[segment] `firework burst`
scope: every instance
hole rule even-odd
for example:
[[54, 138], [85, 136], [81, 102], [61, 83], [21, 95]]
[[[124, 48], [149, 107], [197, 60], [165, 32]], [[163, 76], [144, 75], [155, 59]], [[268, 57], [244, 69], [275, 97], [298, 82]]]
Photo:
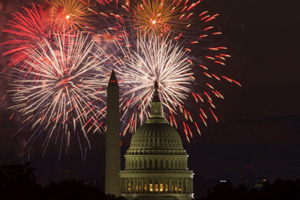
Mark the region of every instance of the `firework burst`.
[[[108, 77], [105, 64], [109, 57], [100, 47], [96, 48], [94, 42], [86, 35], [78, 33], [73, 34], [69, 33], [65, 35], [59, 35], [54, 38], [56, 45], [54, 45], [46, 39], [41, 42], [34, 48], [28, 49], [26, 53], [30, 61], [26, 60], [25, 68], [32, 68], [29, 70], [20, 70], [17, 68], [12, 68], [16, 71], [19, 78], [12, 83], [12, 88], [9, 92], [15, 105], [9, 108], [21, 114], [24, 123], [29, 122], [32, 126], [33, 132], [27, 143], [33, 143], [39, 136], [44, 136], [45, 140], [44, 145], [45, 150], [53, 136], [56, 134], [56, 141], [60, 140], [62, 145], [64, 138], [67, 146], [69, 146], [71, 135], [77, 134], [78, 138], [83, 137], [89, 143], [87, 132], [91, 130], [98, 131], [102, 125], [100, 121], [105, 114], [105, 102], [102, 100], [105, 93], [104, 89], [107, 85]], [[78, 136], [79, 132], [83, 134]]]
[[[135, 43], [131, 44], [128, 37], [124, 37], [125, 45], [117, 45], [123, 54], [122, 59], [115, 58], [117, 66], [116, 70], [121, 79], [120, 84], [122, 91], [121, 108], [123, 113], [122, 118], [124, 123], [122, 128], [124, 134], [135, 131], [137, 127], [144, 123], [149, 116], [149, 108], [153, 91], [154, 81], [159, 82], [159, 92], [163, 105], [164, 115], [171, 125], [183, 131], [188, 141], [192, 138], [196, 132], [201, 135], [201, 126], [208, 126], [208, 122], [212, 119], [218, 122], [217, 116], [215, 113], [217, 99], [224, 99], [224, 96], [219, 91], [218, 86], [224, 82], [223, 80], [242, 86], [238, 82], [223, 75], [210, 74], [201, 70], [208, 71], [207, 67], [203, 65], [199, 66], [194, 65], [192, 61], [192, 53], [184, 49], [178, 42], [171, 40], [169, 36], [161, 37], [154, 33], [148, 34], [139, 33]], [[219, 54], [227, 49], [218, 48]], [[230, 56], [223, 54], [224, 59]], [[212, 84], [215, 80], [218, 84]]]
[[60, 33], [64, 30], [55, 20], [51, 18], [49, 6], [45, 5], [42, 6], [33, 4], [31, 9], [23, 7], [24, 13], [17, 12], [13, 14], [14, 20], [9, 21], [8, 25], [10, 28], [3, 31], [9, 34], [10, 39], [2, 44], [2, 46], [8, 45], [11, 49], [7, 50], [3, 55], [10, 55], [10, 61], [9, 66], [14, 66], [22, 61], [28, 59], [24, 52], [28, 49], [35, 45], [37, 41], [41, 42], [43, 38], [47, 38], [50, 42], [53, 38], [54, 33]]
[[[238, 82], [222, 74], [227, 61], [230, 57], [227, 48], [223, 45], [220, 28], [215, 20], [219, 14], [208, 12], [199, 7], [201, 0], [142, 0], [138, 1], [98, 0], [92, 3], [88, 0], [50, 0], [48, 4], [41, 6], [33, 5], [32, 9], [24, 8], [25, 13], [14, 13], [14, 20], [9, 22], [10, 30], [4, 30], [13, 38], [4, 43], [15, 47], [7, 51], [4, 55], [11, 55], [11, 64], [17, 78], [13, 83], [11, 91], [14, 105], [10, 108], [23, 117], [23, 123], [29, 123], [34, 131], [28, 141], [28, 145], [32, 144], [38, 137], [45, 135], [45, 149], [55, 134], [56, 141], [66, 141], [68, 146], [73, 132], [79, 136], [84, 137], [88, 143], [87, 132], [99, 130], [102, 125], [101, 119], [105, 113], [104, 90], [113, 59], [114, 68], [120, 79], [121, 93], [122, 129], [123, 133], [132, 132], [149, 117], [149, 104], [154, 90], [153, 85], [156, 80], [159, 84], [159, 92], [163, 105], [164, 115], [171, 125], [184, 131], [188, 142], [196, 131], [200, 134], [201, 126], [207, 126], [211, 118], [218, 122], [215, 112], [217, 99], [224, 99], [219, 86], [223, 84], [224, 80], [242, 86]], [[74, 29], [91, 32], [91, 37], [79, 33], [73, 34]], [[110, 56], [105, 52], [114, 52]], [[103, 63], [110, 64], [104, 67]], [[126, 26], [130, 28], [125, 31]]]
[[130, 22], [132, 30], [136, 30], [138, 37], [143, 37], [143, 34], [150, 35], [154, 34], [160, 37], [168, 37], [183, 46], [188, 56], [187, 61], [190, 63], [195, 80], [191, 82], [191, 92], [188, 94], [187, 101], [178, 105], [176, 101], [173, 102], [178, 108], [180, 114], [169, 111], [165, 117], [169, 120], [170, 124], [184, 130], [188, 142], [193, 136], [193, 132], [197, 132], [201, 135], [200, 128], [201, 125], [207, 126], [211, 118], [218, 122], [217, 114], [215, 114], [216, 102], [220, 99], [225, 99], [219, 90], [225, 81], [241, 86], [240, 83], [224, 75], [224, 67], [226, 66], [227, 60], [231, 57], [228, 53], [227, 47], [222, 45], [224, 42], [220, 36], [222, 33], [216, 20], [219, 14], [210, 12], [202, 9], [201, 4], [201, 0], [156, 0], [152, 1], [148, 0], [130, 2], [122, 6], [130, 15]]
[[194, 13], [190, 10], [200, 3], [199, 1], [192, 3], [190, 1], [174, 0], [141, 0], [143, 1], [128, 2], [122, 7], [129, 12], [131, 16], [132, 22], [132, 26], [135, 28], [140, 29], [148, 33], [154, 33], [158, 35], [165, 35], [171, 32], [177, 35], [191, 26], [190, 18]]
[[165, 115], [166, 119], [170, 113], [177, 113], [178, 107], [182, 106], [184, 102], [191, 90], [191, 84], [194, 80], [192, 69], [190, 64], [187, 60], [187, 53], [177, 44], [172, 41], [165, 38], [160, 38], [153, 34], [149, 37], [139, 37], [137, 41], [135, 50], [130, 46], [127, 39], [127, 48], [123, 49], [124, 59], [120, 60], [122, 66], [116, 69], [122, 80], [120, 84], [122, 89], [123, 97], [121, 101], [124, 114], [122, 117], [126, 122], [129, 114], [129, 122], [124, 131], [123, 135], [129, 130], [133, 131], [138, 125], [142, 124], [149, 115], [148, 113], [152, 95], [154, 91], [154, 82], [157, 81], [160, 87], [159, 89], [161, 98], [164, 106]]
[[69, 28], [72, 29], [76, 28], [85, 29], [91, 28], [88, 22], [92, 20], [88, 18], [93, 14], [93, 10], [89, 7], [91, 6], [89, 2], [89, 0], [85, 1], [86, 0], [50, 0], [50, 4], [54, 6], [53, 13], [53, 18], [54, 18], [59, 22], [61, 26], [65, 27], [67, 29]]

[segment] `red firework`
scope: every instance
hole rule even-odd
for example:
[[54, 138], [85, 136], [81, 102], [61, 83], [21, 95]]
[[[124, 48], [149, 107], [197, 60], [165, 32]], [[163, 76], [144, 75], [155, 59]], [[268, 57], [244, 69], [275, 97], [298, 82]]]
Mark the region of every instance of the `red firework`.
[[6, 42], [2, 43], [2, 46], [7, 45], [9, 49], [3, 54], [4, 56], [9, 55], [10, 59], [9, 66], [15, 66], [28, 58], [25, 52], [28, 49], [36, 47], [38, 42], [43, 40], [41, 38], [46, 38], [51, 42], [54, 35], [64, 31], [64, 28], [59, 25], [52, 17], [52, 8], [49, 4], [39, 5], [32, 4], [32, 9], [23, 7], [23, 12], [17, 12], [13, 14], [13, 20], [9, 21], [8, 24], [9, 28], [2, 31], [9, 34], [9, 38]]

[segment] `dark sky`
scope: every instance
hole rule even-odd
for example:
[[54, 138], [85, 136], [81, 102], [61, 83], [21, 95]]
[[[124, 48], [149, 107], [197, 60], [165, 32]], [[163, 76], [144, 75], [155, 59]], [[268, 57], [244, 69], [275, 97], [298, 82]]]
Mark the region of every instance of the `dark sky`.
[[[202, 137], [195, 137], [190, 144], [183, 142], [190, 155], [189, 160], [190, 166], [195, 172], [195, 192], [198, 193], [207, 187], [216, 184], [219, 179], [232, 179], [237, 185], [241, 180], [241, 176], [265, 176], [271, 180], [280, 177], [289, 179], [300, 178], [300, 117], [299, 72], [299, 45], [300, 25], [297, 5], [277, 0], [263, 0], [259, 1], [241, 0], [205, 0], [204, 3], [212, 10], [220, 13], [220, 27], [232, 58], [228, 65], [228, 74], [241, 82], [243, 87], [228, 87], [224, 93], [225, 99], [218, 108], [217, 113], [220, 119], [219, 124], [211, 123], [208, 128], [204, 129]], [[96, 184], [101, 185], [104, 172], [104, 150], [103, 135], [94, 135], [92, 138], [93, 148], [87, 152], [87, 157], [84, 163], [80, 158], [78, 149], [70, 149], [70, 153], [62, 157], [60, 162], [57, 158], [57, 146], [50, 147], [45, 157], [41, 157], [42, 148], [35, 147], [30, 156], [30, 161], [38, 169], [37, 173], [41, 183], [46, 184], [53, 180], [57, 181], [68, 178], [96, 180]], [[11, 137], [17, 129], [15, 122], [10, 121], [5, 102], [1, 104], [0, 127], [0, 164], [25, 162], [28, 158], [28, 153], [24, 152], [22, 136]], [[2, 18], [0, 26], [3, 27], [10, 11], [2, 9], [0, 13]], [[126, 149], [130, 138], [124, 138], [125, 148]], [[10, 3], [7, 9], [15, 10]], [[6, 6], [8, 1], [1, 0]], [[2, 88], [1, 96], [6, 88]]]

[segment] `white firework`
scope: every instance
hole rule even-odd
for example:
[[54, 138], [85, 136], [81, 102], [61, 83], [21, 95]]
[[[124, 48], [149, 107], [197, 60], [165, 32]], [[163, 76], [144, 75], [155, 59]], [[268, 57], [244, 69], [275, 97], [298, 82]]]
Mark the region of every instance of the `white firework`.
[[26, 143], [33, 143], [39, 137], [43, 135], [45, 139], [44, 148], [46, 149], [51, 139], [56, 135], [55, 142], [60, 141], [62, 146], [64, 140], [69, 147], [71, 135], [77, 135], [78, 138], [84, 137], [89, 147], [90, 144], [87, 133], [92, 130], [96, 131], [100, 129], [101, 124], [101, 120], [105, 115], [106, 103], [102, 100], [106, 94], [106, 87], [110, 71], [105, 64], [107, 63], [110, 57], [102, 48], [96, 47], [94, 42], [85, 34], [76, 32], [76, 33], [61, 34], [56, 36], [53, 42], [43, 39], [37, 46], [27, 50], [26, 54], [29, 58], [25, 62], [21, 71], [20, 67], [12, 68], [18, 72], [18, 79], [14, 80], [10, 91], [14, 105], [9, 107], [22, 115], [24, 124], [28, 121], [34, 131]]
[[176, 43], [168, 39], [169, 37], [162, 38], [153, 34], [150, 35], [146, 34], [143, 36], [138, 37], [134, 50], [129, 43], [127, 38], [124, 39], [126, 43], [125, 47], [119, 46], [122, 51], [124, 58], [120, 60], [121, 66], [116, 70], [121, 78], [121, 85], [123, 96], [121, 100], [121, 107], [124, 111], [122, 119], [130, 117], [129, 122], [123, 133], [125, 134], [130, 127], [131, 131], [135, 130], [139, 120], [141, 125], [149, 115], [149, 108], [154, 90], [154, 82], [157, 81], [159, 85], [159, 94], [164, 107], [165, 117], [167, 117], [168, 113], [176, 113], [178, 108], [182, 107], [191, 90], [191, 84], [194, 80], [191, 64], [188, 61], [187, 53]]

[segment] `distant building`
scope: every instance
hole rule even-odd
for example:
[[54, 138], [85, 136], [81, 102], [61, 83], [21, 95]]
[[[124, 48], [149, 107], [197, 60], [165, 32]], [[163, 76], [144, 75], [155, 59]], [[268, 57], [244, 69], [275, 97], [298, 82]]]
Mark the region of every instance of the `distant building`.
[[229, 181], [226, 179], [222, 179], [218, 182], [223, 183], [227, 183]]
[[266, 177], [262, 176], [244, 176], [242, 180], [242, 183], [249, 189], [258, 189], [258, 190], [264, 187], [267, 182], [267, 181]]

